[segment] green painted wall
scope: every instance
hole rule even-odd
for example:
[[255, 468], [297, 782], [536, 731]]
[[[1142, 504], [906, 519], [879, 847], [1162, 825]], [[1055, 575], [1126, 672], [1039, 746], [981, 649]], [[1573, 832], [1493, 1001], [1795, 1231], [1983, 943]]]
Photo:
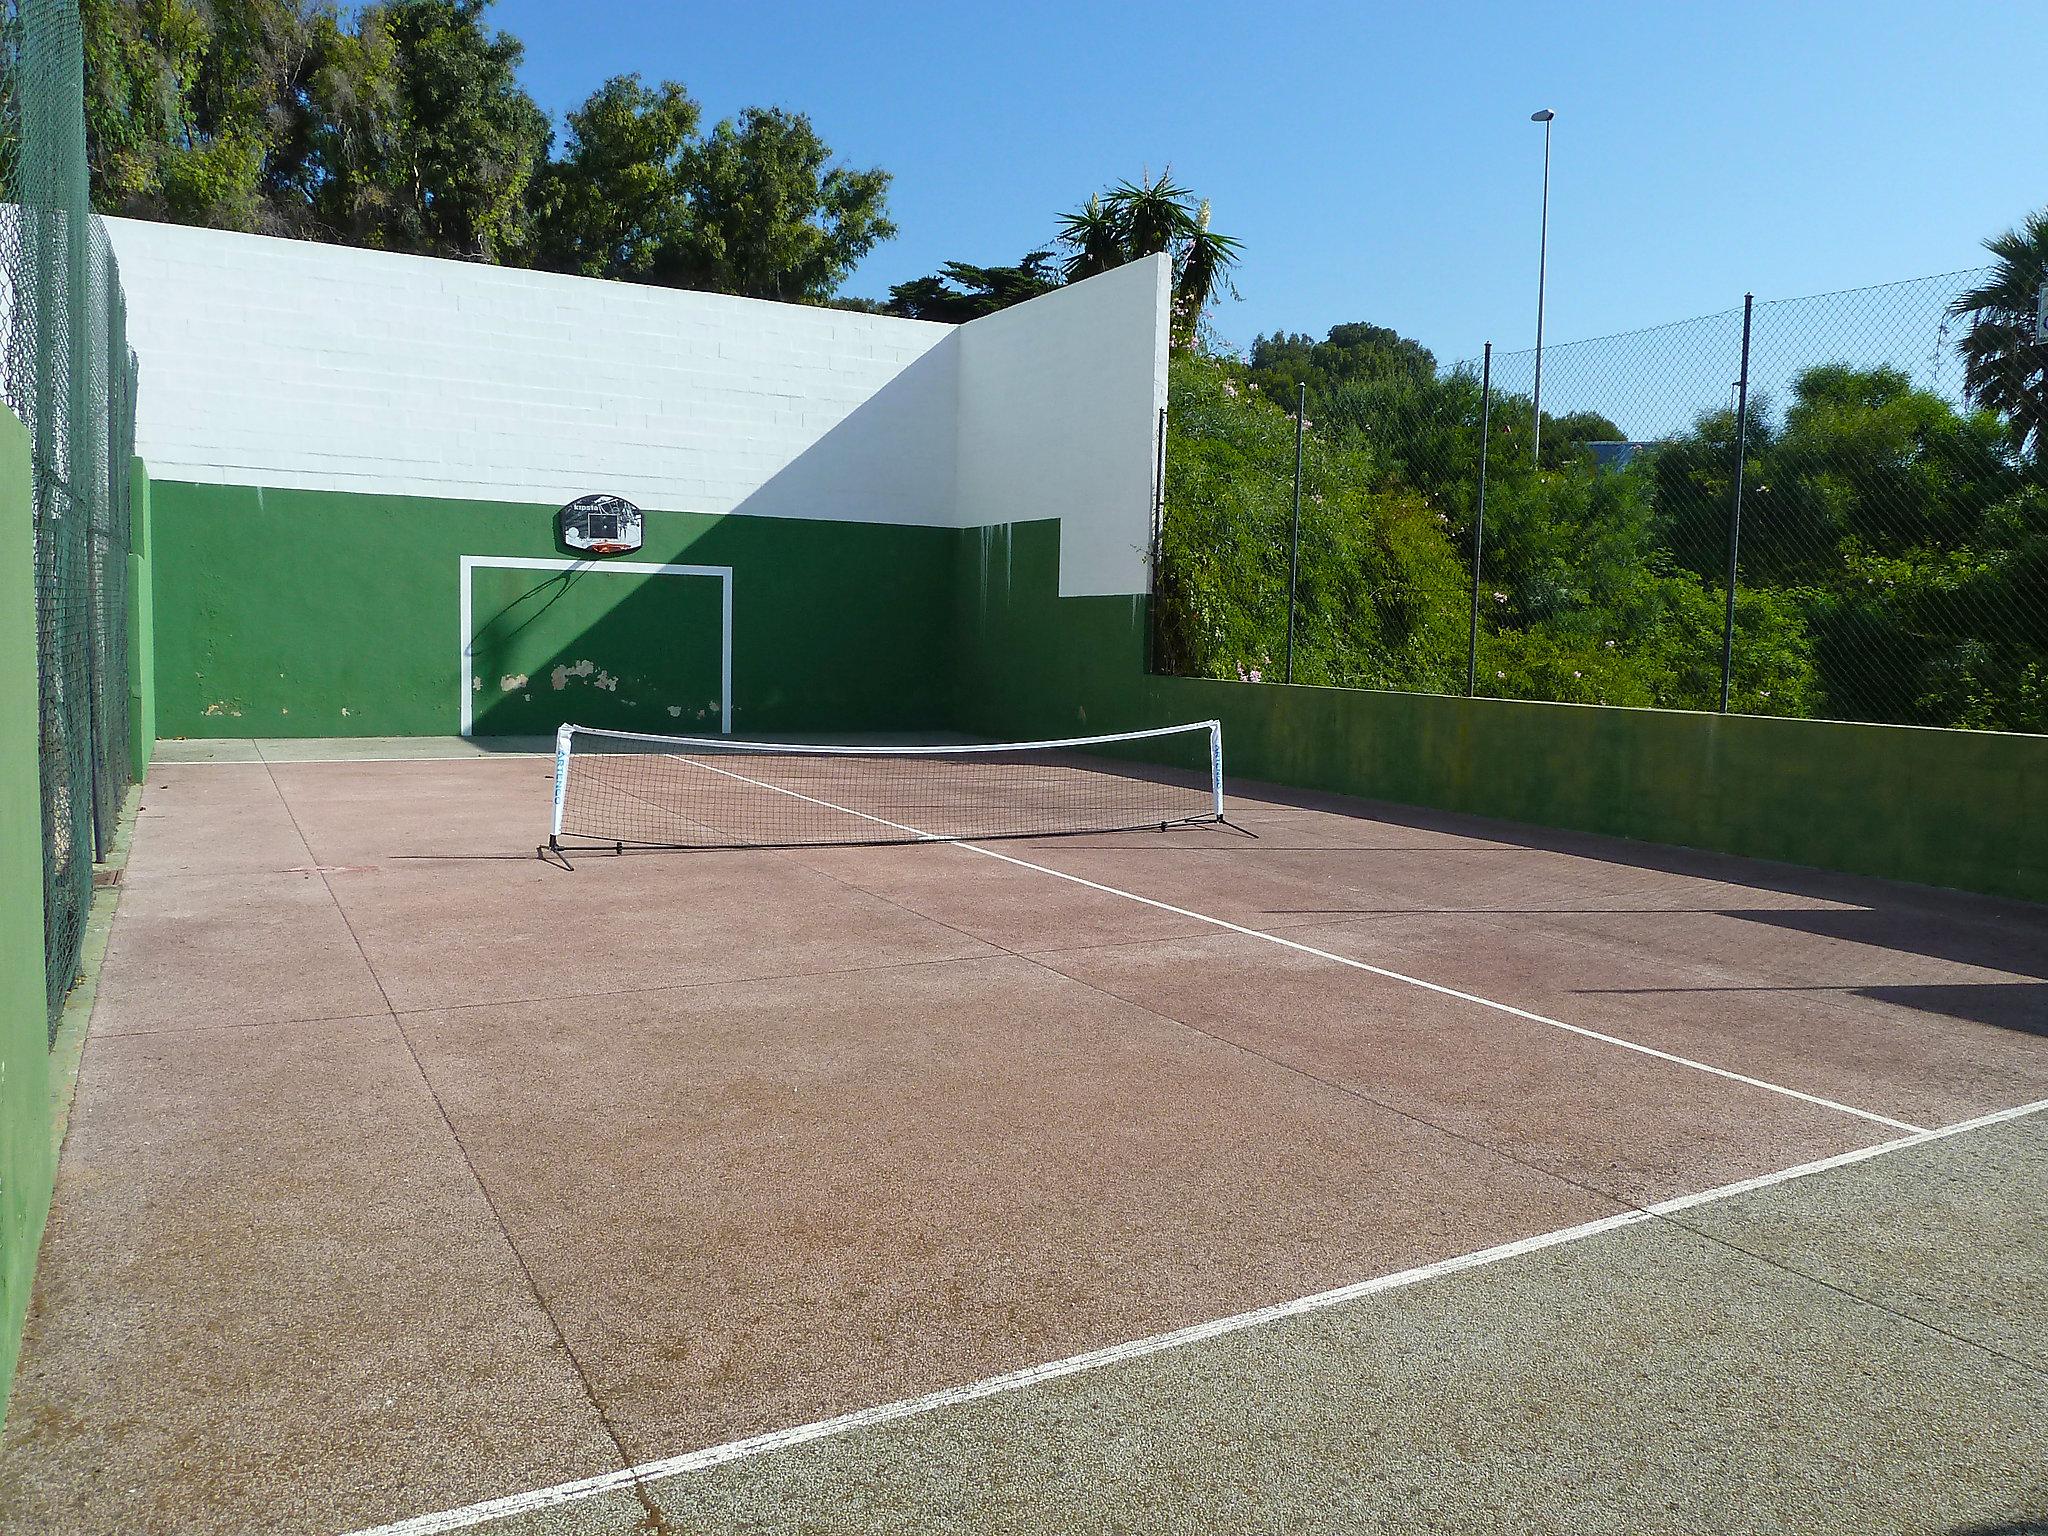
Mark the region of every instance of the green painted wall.
[[1128, 598], [1057, 598], [1057, 525], [1049, 521], [967, 536], [955, 579], [970, 599], [961, 612], [960, 718], [969, 730], [1036, 737], [1216, 717], [1224, 721], [1226, 764], [1233, 775], [1464, 812], [1721, 851], [2040, 901], [2048, 892], [2048, 737], [1147, 677], [1146, 672], [1143, 604]]
[[143, 462], [137, 457], [131, 467], [131, 544], [129, 560], [129, 654], [131, 757], [134, 775], [138, 783], [146, 772], [157, 736], [154, 672], [155, 663], [151, 485]]
[[597, 567], [565, 572], [480, 567], [472, 572], [474, 729], [477, 734], [550, 734], [568, 711], [581, 725], [716, 733], [721, 727], [724, 582], [713, 576], [648, 577]]
[[50, 1201], [53, 1173], [49, 1129], [48, 1003], [44, 977], [38, 699], [29, 443], [24, 426], [10, 413], [0, 408], [0, 1406], [11, 1382], [37, 1254]]
[[[156, 482], [151, 488], [158, 730], [161, 735], [215, 737], [446, 734], [459, 729], [458, 558], [463, 555], [559, 557], [551, 506]], [[959, 535], [950, 529], [650, 512], [640, 562], [728, 565], [735, 569], [734, 728], [739, 731], [928, 730], [946, 724], [952, 698], [947, 647], [954, 630], [952, 569]], [[618, 679], [623, 648], [673, 623], [691, 648], [701, 642], [702, 595], [678, 589], [678, 578], [592, 575], [527, 605], [540, 627], [513, 639], [519, 616], [507, 617], [479, 659], [509, 659], [476, 693], [479, 731], [546, 729], [565, 717], [677, 730], [670, 706], [700, 707], [699, 676], [651, 672], [616, 690], [597, 686], [600, 672]], [[511, 589], [493, 577], [477, 622], [504, 612]], [[501, 677], [526, 672], [541, 688], [499, 689]], [[571, 669], [559, 691], [552, 684], [555, 664]], [[663, 696], [669, 686], [688, 689], [684, 700]]]

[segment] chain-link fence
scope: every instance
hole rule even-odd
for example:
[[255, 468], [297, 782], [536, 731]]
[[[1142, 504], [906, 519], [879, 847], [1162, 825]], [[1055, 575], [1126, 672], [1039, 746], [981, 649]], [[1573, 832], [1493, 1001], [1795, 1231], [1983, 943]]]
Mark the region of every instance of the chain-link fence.
[[[1653, 330], [1440, 367], [1421, 347], [1369, 326], [1340, 327], [1328, 341], [1263, 337], [1246, 360], [1176, 362], [1157, 606], [1161, 670], [1367, 687], [2009, 730], [2048, 731], [2048, 340], [2039, 333], [2039, 277], [1986, 268], [1860, 290], [1743, 307]], [[1300, 532], [1293, 536], [1293, 421], [1306, 396]], [[1295, 634], [1291, 675], [1284, 658], [1289, 606]]]
[[122, 797], [130, 780], [128, 644], [129, 496], [135, 378], [117, 266], [103, 225], [90, 207], [85, 135], [82, 39], [76, 0], [7, 0], [0, 22], [0, 324], [4, 324], [4, 399], [30, 431], [40, 704], [40, 759], [44, 829], [46, 963], [52, 1023], [75, 975], [91, 899], [93, 862], [107, 854]]

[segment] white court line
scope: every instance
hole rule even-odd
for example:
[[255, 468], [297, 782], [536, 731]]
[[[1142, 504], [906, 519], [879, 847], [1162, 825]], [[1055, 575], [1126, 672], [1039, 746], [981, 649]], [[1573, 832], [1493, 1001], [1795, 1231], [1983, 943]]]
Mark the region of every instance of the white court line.
[[1214, 927], [1347, 967], [1738, 1083], [1910, 1134], [1924, 1128], [1901, 1120], [1620, 1037], [1570, 1023], [1283, 937], [1088, 879], [968, 841], [959, 841], [817, 798], [694, 759], [676, 756], [674, 760], [901, 832], [923, 841], [939, 842]]
[[711, 1468], [1000, 1395], [1069, 1376], [1150, 1356], [1543, 1250], [1581, 1242], [1606, 1233], [2047, 1110], [2048, 1100], [2042, 1100], [1641, 1208], [1280, 1303], [1033, 1366], [991, 1378], [585, 1478], [354, 1532], [349, 1536], [435, 1536], [518, 1515], [565, 1506], [601, 1494]]
[[322, 757], [193, 758], [153, 759], [147, 772], [155, 772], [160, 769], [207, 766], [347, 766], [360, 763], [428, 763], [551, 760], [553, 751], [547, 749], [516, 750], [401, 756]]

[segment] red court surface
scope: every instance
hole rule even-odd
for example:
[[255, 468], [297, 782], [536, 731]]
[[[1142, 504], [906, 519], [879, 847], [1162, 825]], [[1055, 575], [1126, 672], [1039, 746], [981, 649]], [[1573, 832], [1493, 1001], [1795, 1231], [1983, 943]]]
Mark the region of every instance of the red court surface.
[[2048, 916], [2041, 909], [1717, 857], [1233, 784], [1229, 825], [984, 844], [534, 856], [548, 824], [548, 758], [464, 755], [443, 760], [160, 762], [150, 773], [100, 989], [0, 1473], [0, 1527], [25, 1530], [358, 1531], [613, 1474], [525, 1530], [686, 1528], [673, 1487], [630, 1469], [1407, 1272], [2048, 1099]]

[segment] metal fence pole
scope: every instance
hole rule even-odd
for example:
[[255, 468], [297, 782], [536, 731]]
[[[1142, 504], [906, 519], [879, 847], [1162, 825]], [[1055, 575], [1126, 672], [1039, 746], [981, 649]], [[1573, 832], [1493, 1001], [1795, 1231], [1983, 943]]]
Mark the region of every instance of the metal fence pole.
[[103, 560], [93, 513], [104, 488], [97, 485], [94, 438], [99, 429], [91, 397], [93, 324], [88, 312], [92, 294], [89, 261], [90, 223], [76, 204], [65, 211], [68, 392], [66, 425], [67, 537], [75, 535], [83, 565], [79, 589], [83, 634], [80, 674], [83, 685], [83, 718], [93, 862], [107, 859], [111, 853], [114, 809], [111, 787], [105, 784], [99, 745], [103, 714], [100, 598]]
[[1296, 431], [1295, 457], [1287, 598], [1287, 614], [1284, 681], [1291, 684], [1294, 679], [1294, 652], [1296, 617], [1306, 398], [1306, 385], [1304, 380], [1299, 385]]
[[1749, 387], [1753, 294], [1745, 294], [1742, 333], [1740, 374], [1737, 382], [1736, 457], [1729, 526], [1726, 600], [1721, 675], [1720, 712], [1729, 711], [1730, 700], [1741, 517], [1746, 459], [1747, 404]]
[[1473, 532], [1470, 631], [1468, 646], [1468, 668], [1467, 697], [1475, 696], [1479, 612], [1484, 544], [1484, 523], [1490, 427], [1490, 379], [1491, 341], [1484, 343], [1482, 370], [1482, 411], [1477, 501]]

